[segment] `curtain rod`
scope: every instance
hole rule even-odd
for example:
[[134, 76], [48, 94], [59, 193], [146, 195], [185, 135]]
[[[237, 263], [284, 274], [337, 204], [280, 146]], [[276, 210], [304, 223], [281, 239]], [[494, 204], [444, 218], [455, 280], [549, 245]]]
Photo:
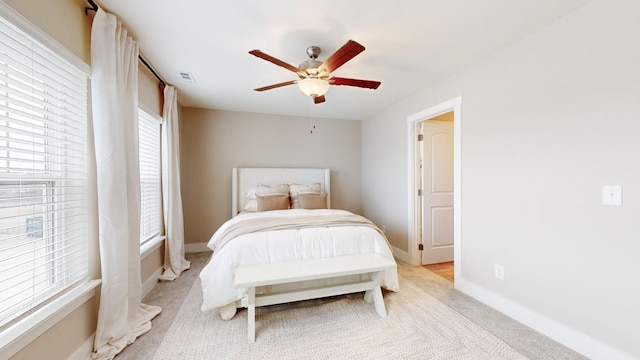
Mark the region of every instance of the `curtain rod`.
[[142, 55], [139, 54], [138, 58], [141, 63], [149, 70], [160, 83], [162, 86], [166, 86], [166, 84], [165, 82], [154, 70], [142, 56]]
[[[143, 57], [139, 54], [138, 58], [141, 63], [149, 70], [160, 83], [161, 85], [166, 86], [166, 83], [156, 72]], [[88, 11], [92, 11], [97, 12], [98, 8], [99, 8], [97, 4], [92, 0], [85, 0], [92, 6], [90, 7], [85, 7], [85, 14], [88, 15]]]

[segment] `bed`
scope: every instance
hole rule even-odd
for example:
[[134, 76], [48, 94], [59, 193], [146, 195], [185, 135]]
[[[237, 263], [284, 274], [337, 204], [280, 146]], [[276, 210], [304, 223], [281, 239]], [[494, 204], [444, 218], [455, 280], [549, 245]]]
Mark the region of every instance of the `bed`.
[[[202, 311], [218, 309], [223, 319], [227, 320], [233, 317], [237, 308], [242, 307], [241, 301], [247, 294], [247, 288], [234, 288], [235, 271], [238, 267], [255, 264], [263, 264], [293, 261], [303, 261], [333, 257], [375, 253], [394, 262], [390, 247], [383, 233], [367, 219], [344, 210], [331, 209], [330, 169], [289, 168], [234, 168], [232, 174], [232, 218], [223, 224], [213, 235], [207, 245], [214, 253], [200, 274], [203, 292]], [[342, 277], [269, 286], [256, 289], [259, 294], [350, 282], [361, 275], [351, 275]], [[399, 291], [396, 269], [383, 271], [380, 286], [391, 291]]]

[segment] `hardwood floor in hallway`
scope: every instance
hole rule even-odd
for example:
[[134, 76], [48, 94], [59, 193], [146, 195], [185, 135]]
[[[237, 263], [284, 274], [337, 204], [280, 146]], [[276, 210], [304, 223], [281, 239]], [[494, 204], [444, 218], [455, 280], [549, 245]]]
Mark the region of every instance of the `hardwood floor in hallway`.
[[448, 280], [454, 283], [454, 262], [447, 262], [443, 263], [433, 264], [427, 265], [423, 265], [423, 267]]

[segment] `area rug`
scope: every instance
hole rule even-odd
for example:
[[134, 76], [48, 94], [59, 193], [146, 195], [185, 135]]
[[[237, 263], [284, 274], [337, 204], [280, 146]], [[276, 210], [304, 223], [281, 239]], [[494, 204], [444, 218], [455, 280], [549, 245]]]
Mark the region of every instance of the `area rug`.
[[247, 310], [239, 311], [231, 321], [222, 321], [216, 311], [200, 312], [202, 297], [200, 282], [196, 280], [155, 355], [154, 360], [172, 359], [344, 359], [527, 359], [508, 345], [425, 292], [408, 280], [400, 276], [400, 293], [384, 293], [388, 317], [383, 319], [376, 313], [373, 305], [364, 302], [362, 293], [343, 296], [256, 308], [256, 341], [253, 345], [247, 342]]

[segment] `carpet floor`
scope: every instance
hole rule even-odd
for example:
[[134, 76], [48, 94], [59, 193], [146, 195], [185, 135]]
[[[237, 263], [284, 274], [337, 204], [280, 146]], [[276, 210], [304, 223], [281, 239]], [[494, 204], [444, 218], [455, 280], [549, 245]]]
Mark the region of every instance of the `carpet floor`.
[[386, 319], [379, 317], [373, 306], [362, 301], [362, 294], [357, 294], [258, 308], [256, 312], [257, 339], [255, 344], [247, 344], [246, 311], [240, 311], [231, 321], [222, 321], [216, 311], [200, 313], [201, 291], [198, 275], [211, 253], [186, 254], [193, 267], [172, 283], [159, 283], [145, 299], [145, 303], [163, 307], [163, 312], [153, 320], [153, 329], [124, 350], [116, 359], [231, 359], [240, 358], [281, 359], [298, 358], [321, 359], [328, 358], [377, 359], [584, 359], [580, 355], [486, 306], [454, 290], [450, 282], [421, 267], [398, 263], [401, 286], [400, 293], [385, 293], [384, 297], [388, 315]]

